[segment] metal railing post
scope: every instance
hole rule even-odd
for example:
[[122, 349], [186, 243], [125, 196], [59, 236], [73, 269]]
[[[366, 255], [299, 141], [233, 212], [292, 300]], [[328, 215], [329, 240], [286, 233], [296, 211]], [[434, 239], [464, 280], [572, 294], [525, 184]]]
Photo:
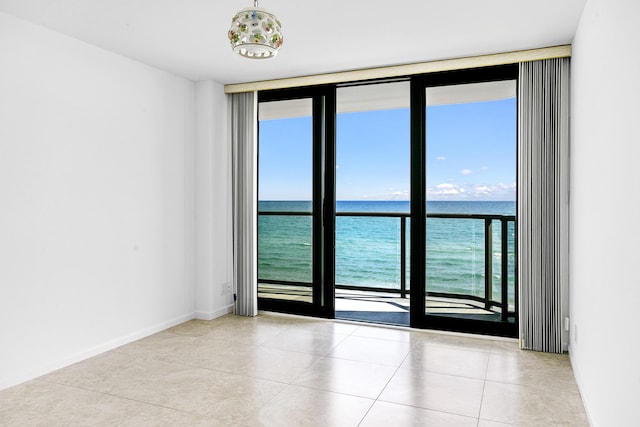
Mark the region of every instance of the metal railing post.
[[490, 311], [491, 307], [491, 302], [493, 298], [492, 291], [493, 268], [492, 255], [493, 241], [492, 226], [493, 222], [492, 219], [485, 219], [485, 236], [484, 240], [485, 262], [485, 309]]
[[406, 240], [406, 217], [402, 216], [400, 219], [401, 223], [400, 232], [400, 263], [401, 261], [400, 270], [400, 288], [401, 298], [406, 298]]
[[508, 321], [508, 248], [508, 220], [503, 218], [501, 221], [501, 321]]

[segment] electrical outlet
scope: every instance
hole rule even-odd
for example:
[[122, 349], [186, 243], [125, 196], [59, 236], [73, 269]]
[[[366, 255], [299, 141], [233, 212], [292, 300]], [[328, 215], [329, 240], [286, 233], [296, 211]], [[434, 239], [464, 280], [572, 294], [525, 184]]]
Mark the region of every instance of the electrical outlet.
[[221, 295], [226, 295], [231, 294], [232, 291], [232, 287], [230, 282], [226, 282], [222, 284], [221, 289]]

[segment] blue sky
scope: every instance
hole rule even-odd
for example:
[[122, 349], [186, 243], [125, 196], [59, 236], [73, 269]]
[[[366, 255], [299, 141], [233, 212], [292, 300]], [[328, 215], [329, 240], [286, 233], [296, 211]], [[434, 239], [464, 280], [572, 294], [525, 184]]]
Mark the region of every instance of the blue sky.
[[[516, 102], [515, 98], [506, 100], [428, 107], [427, 115], [427, 200], [515, 200], [516, 158]], [[337, 121], [337, 148], [336, 191], [338, 200], [409, 200], [410, 176], [410, 144], [409, 109], [339, 114]], [[259, 155], [259, 200], [311, 200], [311, 117], [261, 121]]]

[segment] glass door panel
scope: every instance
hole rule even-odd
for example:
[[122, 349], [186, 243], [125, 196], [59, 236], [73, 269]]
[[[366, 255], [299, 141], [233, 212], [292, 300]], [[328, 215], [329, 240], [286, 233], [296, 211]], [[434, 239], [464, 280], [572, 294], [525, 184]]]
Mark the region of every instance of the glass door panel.
[[260, 299], [292, 301], [309, 304], [313, 303], [313, 134], [312, 98], [259, 102], [258, 202], [258, 295]]
[[336, 93], [336, 201], [335, 236], [335, 317], [344, 319], [409, 326], [409, 294], [408, 255], [410, 168], [410, 81], [400, 81], [339, 87]]
[[424, 90], [425, 122], [424, 164], [426, 212], [425, 225], [424, 304], [421, 310], [426, 324], [445, 329], [508, 335], [515, 335], [517, 318], [515, 245], [517, 116], [516, 91], [517, 84], [515, 79], [468, 83], [426, 85]]

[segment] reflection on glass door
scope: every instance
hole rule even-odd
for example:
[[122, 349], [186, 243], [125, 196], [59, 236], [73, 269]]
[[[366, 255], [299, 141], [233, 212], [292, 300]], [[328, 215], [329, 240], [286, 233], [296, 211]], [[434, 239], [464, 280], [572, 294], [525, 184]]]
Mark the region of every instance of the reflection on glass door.
[[258, 296], [262, 299], [292, 301], [311, 304], [313, 300], [313, 138], [312, 98], [263, 102], [259, 104], [258, 227]]
[[516, 205], [517, 123], [516, 80], [502, 80], [455, 84], [437, 84], [425, 87], [425, 134], [424, 157], [426, 214], [425, 225], [424, 303], [422, 310], [427, 324], [445, 329], [473, 331], [515, 336], [517, 316], [515, 233]]

